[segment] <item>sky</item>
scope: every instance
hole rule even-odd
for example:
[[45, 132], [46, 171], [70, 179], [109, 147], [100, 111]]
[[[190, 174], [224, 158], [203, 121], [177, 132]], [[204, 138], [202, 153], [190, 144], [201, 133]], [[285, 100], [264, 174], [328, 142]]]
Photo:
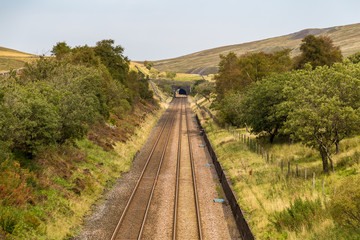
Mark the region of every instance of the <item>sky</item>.
[[69, 0], [0, 0], [0, 46], [39, 55], [50, 55], [52, 47], [58, 42], [65, 42], [72, 47], [83, 45], [95, 46], [97, 41], [105, 39], [115, 39], [115, 45], [120, 45], [125, 49], [124, 54], [132, 60], [157, 60], [177, 57], [206, 49], [264, 39], [288, 34], [308, 28], [324, 28], [349, 24], [360, 23], [360, 0], [207, 0]]

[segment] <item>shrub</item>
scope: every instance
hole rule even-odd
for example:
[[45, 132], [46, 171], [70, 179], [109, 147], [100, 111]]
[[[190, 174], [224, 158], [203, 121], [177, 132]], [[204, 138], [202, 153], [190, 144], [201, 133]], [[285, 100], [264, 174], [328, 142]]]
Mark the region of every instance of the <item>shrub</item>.
[[291, 231], [298, 231], [305, 227], [310, 229], [313, 223], [317, 220], [321, 220], [326, 211], [322, 209], [322, 205], [320, 199], [313, 201], [308, 199], [304, 200], [300, 198], [296, 198], [292, 204], [291, 202], [289, 207], [284, 210], [279, 212], [275, 212], [275, 213], [271, 215], [269, 221], [273, 223], [277, 230], [280, 231], [287, 229]]
[[351, 229], [359, 233], [360, 233], [360, 180], [359, 176], [353, 176], [345, 179], [340, 186], [336, 188], [335, 194], [332, 199], [329, 206], [331, 216], [332, 216], [336, 225], [346, 228]]
[[18, 213], [15, 209], [8, 207], [4, 207], [6, 208], [0, 208], [0, 227], [6, 232], [12, 234], [14, 231], [17, 224], [19, 224], [20, 220], [20, 217]]

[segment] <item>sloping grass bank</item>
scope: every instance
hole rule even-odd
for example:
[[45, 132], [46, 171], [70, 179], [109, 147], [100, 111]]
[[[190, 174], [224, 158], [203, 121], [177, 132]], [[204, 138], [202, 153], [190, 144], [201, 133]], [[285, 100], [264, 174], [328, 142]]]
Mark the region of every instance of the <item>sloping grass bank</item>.
[[[357, 206], [360, 200], [357, 194], [360, 182], [359, 172], [360, 164], [360, 137], [356, 136], [345, 139], [340, 144], [340, 153], [333, 157], [335, 164], [335, 171], [326, 176], [322, 174], [321, 156], [316, 151], [298, 143], [289, 144], [286, 140], [279, 139], [273, 144], [269, 144], [267, 140], [247, 133], [245, 129], [224, 129], [218, 126], [206, 113], [193, 106], [201, 120], [220, 162], [225, 169], [233, 184], [241, 208], [245, 213], [246, 218], [253, 232], [257, 239], [360, 239], [359, 222], [353, 221], [354, 228], [339, 224], [342, 217], [348, 211], [350, 215], [354, 214], [357, 219]], [[259, 146], [274, 157], [268, 160], [258, 152]], [[290, 173], [288, 174], [287, 164], [290, 163]], [[345, 204], [340, 208], [336, 208], [341, 205], [337, 201]], [[246, 135], [246, 141], [239, 137]], [[283, 162], [283, 170], [281, 170], [281, 162]], [[296, 174], [296, 165], [298, 169], [298, 174]], [[251, 145], [247, 142], [251, 139]], [[348, 188], [350, 182], [351, 188]]]
[[78, 141], [73, 145], [65, 145], [58, 148], [48, 149], [37, 156], [36, 159], [30, 160], [20, 154], [15, 154], [9, 158], [0, 161], [0, 239], [68, 239], [74, 236], [79, 229], [85, 215], [89, 213], [91, 207], [102, 195], [105, 189], [111, 188], [117, 178], [130, 169], [134, 155], [140, 149], [163, 112], [164, 107], [139, 118], [143, 120], [130, 122], [126, 128], [133, 129], [132, 134], [128, 136], [126, 141], [112, 141], [113, 150], [106, 150], [96, 144], [97, 141], [85, 139]]

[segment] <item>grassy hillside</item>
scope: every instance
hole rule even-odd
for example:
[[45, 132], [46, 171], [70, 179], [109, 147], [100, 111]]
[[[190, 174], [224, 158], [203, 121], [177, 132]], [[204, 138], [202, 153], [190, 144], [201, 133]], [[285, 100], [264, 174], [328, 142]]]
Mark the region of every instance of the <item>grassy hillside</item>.
[[[166, 78], [166, 73], [165, 71], [161, 71], [155, 68], [154, 67], [149, 70], [141, 63], [139, 62], [130, 62], [130, 69], [133, 70], [138, 71], [138, 69], [143, 73], [153, 79], [164, 79], [171, 80]], [[193, 81], [200, 80], [203, 78], [197, 74], [177, 73], [174, 79], [172, 80], [177, 81], [183, 82], [186, 81]]]
[[202, 73], [204, 74], [216, 72], [220, 54], [226, 54], [232, 51], [239, 55], [249, 52], [257, 52], [261, 51], [266, 52], [271, 52], [287, 48], [293, 49], [292, 54], [294, 57], [299, 53], [299, 49], [302, 39], [309, 34], [318, 35], [324, 35], [330, 37], [334, 42], [334, 44], [340, 46], [344, 57], [346, 57], [360, 50], [360, 23], [357, 24], [320, 29], [307, 29], [291, 34], [283, 36], [257, 41], [241, 44], [226, 46], [202, 51], [172, 59], [167, 59], [154, 62], [154, 67], [162, 71], [169, 71], [193, 73]]
[[7, 71], [11, 69], [15, 69], [23, 67], [26, 62], [34, 60], [37, 56], [30, 54], [11, 49], [0, 47], [0, 72], [2, 72]]

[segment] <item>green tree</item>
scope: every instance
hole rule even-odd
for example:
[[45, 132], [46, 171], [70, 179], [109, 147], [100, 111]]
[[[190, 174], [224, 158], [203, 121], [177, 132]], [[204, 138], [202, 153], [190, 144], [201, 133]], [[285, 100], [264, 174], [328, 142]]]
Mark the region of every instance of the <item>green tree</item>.
[[230, 92], [226, 94], [226, 95], [221, 101], [220, 103], [216, 105], [217, 113], [217, 117], [221, 125], [222, 124], [229, 123], [234, 126], [240, 127], [244, 127], [244, 123], [241, 118], [242, 110], [241, 101], [242, 95], [238, 93]]
[[154, 65], [154, 63], [150, 61], [146, 61], [145, 59], [144, 64], [144, 65], [148, 70], [152, 70], [151, 69]]
[[70, 58], [72, 63], [75, 64], [84, 65], [88, 67], [94, 67], [99, 68], [101, 65], [101, 60], [99, 56], [96, 56], [94, 48], [86, 45], [84, 46], [80, 46], [76, 47], [73, 49], [72, 50], [71, 58]]
[[7, 109], [6, 117], [5, 121], [0, 121], [0, 127], [6, 134], [6, 136], [2, 136], [2, 141], [9, 143], [9, 148], [20, 150], [32, 157], [41, 147], [56, 143], [59, 135], [60, 121], [56, 106], [48, 102], [45, 97], [36, 86], [35, 84], [29, 84], [25, 86], [13, 83], [6, 88], [6, 92], [1, 109]]
[[195, 87], [194, 91], [202, 97], [203, 97], [209, 101], [210, 101], [211, 94], [215, 93], [215, 84], [212, 82], [205, 81], [199, 84]]
[[237, 91], [241, 89], [241, 85], [242, 86], [247, 84], [242, 80], [241, 71], [237, 64], [238, 60], [238, 58], [235, 53], [231, 52], [226, 55], [220, 55], [220, 59], [218, 73], [215, 77], [216, 83], [216, 88], [217, 98], [219, 101], [224, 98], [226, 93], [229, 91], [233, 90]]
[[352, 65], [336, 64], [331, 68], [324, 66], [312, 71], [306, 70], [295, 72], [291, 79], [291, 84], [287, 88], [289, 99], [285, 104], [291, 109], [284, 127], [286, 133], [291, 134], [305, 144], [319, 151], [322, 159], [324, 172], [328, 172], [331, 167], [333, 169], [332, 155], [334, 152], [334, 146], [344, 138], [359, 131], [360, 121], [359, 107], [360, 101], [360, 89], [359, 70], [358, 66]]
[[251, 132], [256, 134], [267, 133], [270, 137], [270, 142], [273, 142], [274, 138], [282, 128], [287, 118], [289, 110], [284, 108], [285, 107], [279, 108], [280, 105], [287, 101], [288, 96], [284, 89], [287, 85], [288, 81], [291, 77], [291, 73], [285, 73], [281, 74], [276, 74], [266, 78], [261, 81], [253, 83], [243, 97], [241, 101], [241, 120], [249, 126], [251, 127]]
[[305, 64], [310, 63], [314, 70], [316, 67], [325, 65], [330, 66], [336, 62], [340, 62], [342, 60], [342, 56], [340, 48], [334, 45], [332, 40], [328, 37], [324, 36], [316, 37], [313, 35], [307, 35], [302, 41], [300, 48], [301, 52], [300, 56], [296, 58], [295, 63], [295, 68], [300, 69], [304, 68]]
[[54, 46], [53, 47], [51, 52], [53, 56], [54, 55], [55, 55], [57, 59], [61, 59], [67, 56], [71, 52], [71, 48], [65, 43], [67, 42], [56, 42], [58, 43]]
[[219, 64], [219, 68], [218, 73], [215, 77], [216, 83], [217, 99], [221, 100], [228, 91], [243, 92], [251, 83], [259, 81], [265, 77], [270, 75], [273, 73], [281, 73], [290, 70], [292, 62], [289, 48], [281, 51], [270, 53], [258, 52], [260, 53], [250, 53], [237, 57], [234, 53], [230, 52], [227, 56], [220, 55], [221, 60]]
[[166, 78], [168, 78], [172, 80], [176, 77], [177, 73], [176, 75], [176, 72], [171, 71], [167, 71], [166, 74]]
[[120, 46], [113, 46], [115, 41], [110, 39], [108, 40], [104, 40], [97, 42], [96, 46], [94, 49], [96, 55], [100, 57], [101, 61], [107, 68], [113, 79], [122, 82], [125, 86], [127, 85], [126, 78], [129, 71], [129, 59], [123, 55], [124, 49]]

